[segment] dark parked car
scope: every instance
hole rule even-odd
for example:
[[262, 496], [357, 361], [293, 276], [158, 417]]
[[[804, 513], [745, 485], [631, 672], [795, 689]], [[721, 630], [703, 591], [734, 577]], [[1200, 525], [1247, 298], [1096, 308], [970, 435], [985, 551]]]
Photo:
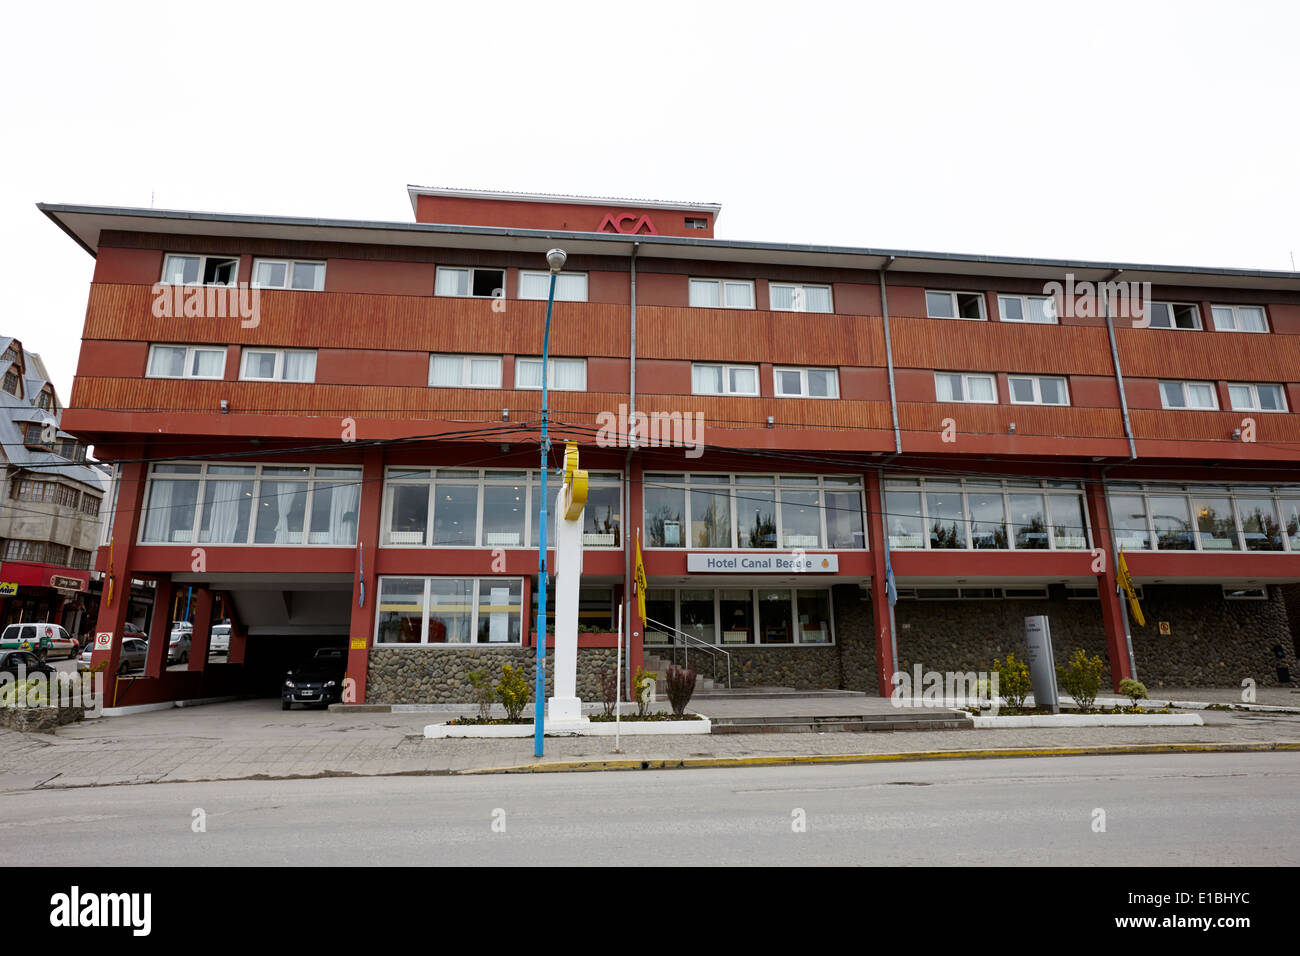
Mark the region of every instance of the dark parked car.
[[54, 669], [42, 661], [32, 651], [10, 650], [0, 652], [0, 671], [7, 672], [17, 678], [19, 674], [20, 666], [25, 676], [31, 676], [38, 673], [51, 677], [54, 673]]
[[282, 710], [289, 710], [293, 703], [326, 705], [341, 701], [346, 657], [344, 650], [337, 648], [321, 648], [311, 658], [287, 671], [282, 687]]

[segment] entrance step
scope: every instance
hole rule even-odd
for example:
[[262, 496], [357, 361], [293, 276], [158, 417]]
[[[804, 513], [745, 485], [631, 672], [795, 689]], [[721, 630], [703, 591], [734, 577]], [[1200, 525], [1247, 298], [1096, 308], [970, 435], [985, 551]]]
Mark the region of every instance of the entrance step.
[[712, 733], [797, 733], [864, 732], [910, 730], [950, 730], [973, 729], [974, 725], [969, 715], [947, 710], [932, 710], [928, 712], [913, 712], [824, 716], [797, 716], [723, 717], [711, 718]]

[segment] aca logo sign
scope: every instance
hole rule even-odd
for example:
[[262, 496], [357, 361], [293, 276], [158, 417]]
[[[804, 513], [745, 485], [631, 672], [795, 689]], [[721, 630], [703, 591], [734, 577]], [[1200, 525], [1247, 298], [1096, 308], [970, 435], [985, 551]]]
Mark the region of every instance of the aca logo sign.
[[597, 231], [624, 234], [658, 234], [651, 219], [648, 215], [640, 215], [624, 212], [624, 213], [608, 213], [601, 222]]

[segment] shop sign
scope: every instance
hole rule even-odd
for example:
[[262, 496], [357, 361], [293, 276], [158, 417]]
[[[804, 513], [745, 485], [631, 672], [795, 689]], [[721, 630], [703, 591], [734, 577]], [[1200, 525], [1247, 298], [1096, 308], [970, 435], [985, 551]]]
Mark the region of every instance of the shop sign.
[[693, 573], [740, 573], [745, 574], [834, 573], [838, 573], [838, 554], [808, 554], [801, 552], [787, 552], [761, 555], [747, 554], [694, 553], [687, 554], [687, 571]]

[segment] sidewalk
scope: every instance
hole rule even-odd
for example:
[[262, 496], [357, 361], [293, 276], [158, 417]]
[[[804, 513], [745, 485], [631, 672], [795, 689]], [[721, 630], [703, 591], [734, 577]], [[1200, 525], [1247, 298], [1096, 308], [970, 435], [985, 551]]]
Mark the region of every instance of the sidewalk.
[[[329, 775], [443, 774], [532, 763], [532, 738], [496, 740], [426, 740], [421, 733], [425, 724], [455, 716], [449, 712], [366, 714], [303, 711], [281, 712], [277, 701], [257, 699], [86, 721], [49, 735], [0, 731], [0, 791], [222, 779], [269, 779]], [[547, 738], [545, 761], [640, 760], [650, 762], [721, 758], [976, 751], [1007, 748], [1043, 750], [1131, 745], [1274, 743], [1300, 744], [1300, 715], [1269, 712], [1203, 711], [1204, 727], [911, 731], [856, 733], [746, 734], [672, 737], [624, 737], [619, 755], [611, 738]], [[748, 701], [750, 710], [768, 706], [789, 712], [792, 701]], [[1169, 696], [1206, 699], [1207, 691]], [[818, 711], [826, 701], [807, 706]]]

